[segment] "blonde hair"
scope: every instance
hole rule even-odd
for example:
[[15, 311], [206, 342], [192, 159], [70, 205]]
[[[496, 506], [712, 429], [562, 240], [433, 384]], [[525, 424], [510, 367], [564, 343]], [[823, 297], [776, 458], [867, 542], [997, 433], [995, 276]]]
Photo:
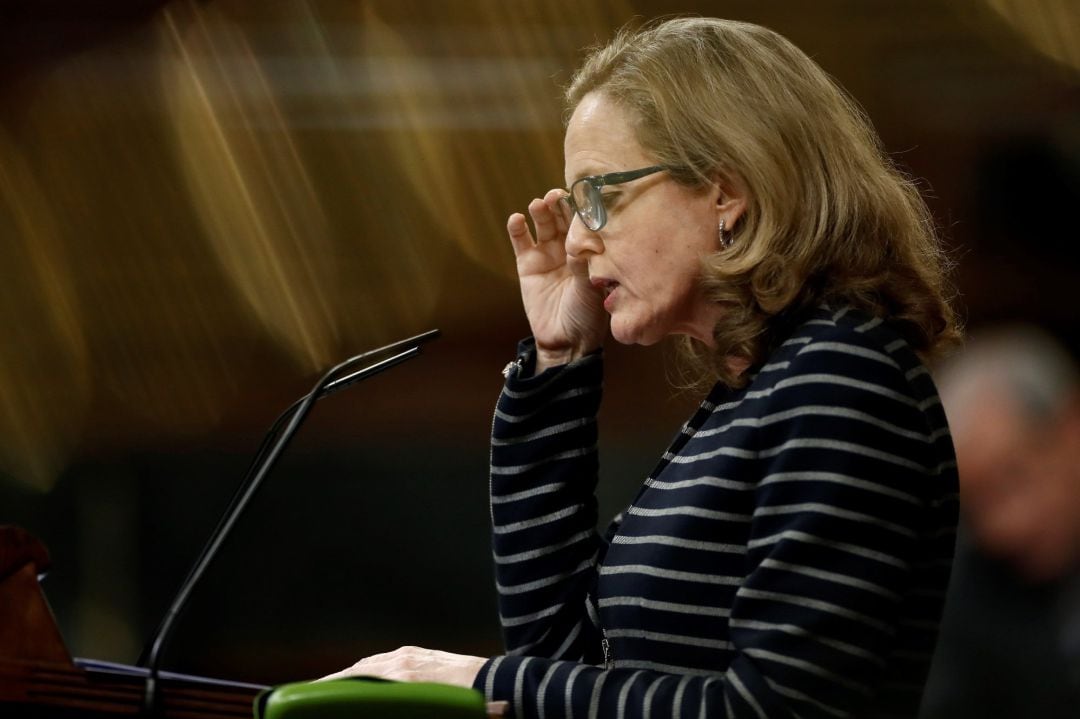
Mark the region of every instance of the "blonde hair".
[[567, 117], [590, 92], [598, 92], [630, 112], [640, 145], [661, 164], [672, 166], [674, 179], [691, 187], [704, 187], [719, 180], [745, 191], [748, 204], [736, 227], [733, 245], [704, 259], [703, 280], [709, 298], [729, 308], [714, 329], [715, 349], [685, 337], [680, 347], [697, 385], [719, 380], [733, 387], [746, 382], [729, 361], [732, 357], [756, 366], [781, 337], [786, 324], [808, 308], [821, 304], [848, 304], [887, 321], [927, 360], [961, 336], [948, 298], [947, 261], [928, 210], [913, 182], [897, 171], [861, 109], [804, 53], [774, 31], [748, 23], [704, 18], [676, 18], [633, 30], [624, 27], [610, 43], [591, 52], [566, 89]]

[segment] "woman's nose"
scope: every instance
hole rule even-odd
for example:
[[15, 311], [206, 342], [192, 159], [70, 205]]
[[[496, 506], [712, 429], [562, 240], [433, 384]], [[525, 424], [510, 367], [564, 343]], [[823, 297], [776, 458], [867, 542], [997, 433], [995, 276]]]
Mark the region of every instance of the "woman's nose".
[[567, 233], [565, 246], [567, 255], [574, 258], [579, 258], [587, 254], [601, 254], [605, 247], [599, 233], [588, 229], [580, 218], [574, 213]]

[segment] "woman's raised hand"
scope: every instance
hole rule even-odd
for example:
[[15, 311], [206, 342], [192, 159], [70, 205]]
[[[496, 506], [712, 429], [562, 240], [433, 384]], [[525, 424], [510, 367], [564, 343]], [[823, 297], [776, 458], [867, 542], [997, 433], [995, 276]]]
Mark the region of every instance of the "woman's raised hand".
[[552, 189], [542, 198], [534, 199], [527, 207], [537, 234], [534, 239], [523, 214], [517, 212], [509, 217], [507, 228], [515, 254], [524, 307], [537, 347], [537, 374], [548, 367], [566, 363], [600, 347], [606, 335], [608, 323], [600, 292], [590, 285], [586, 258], [567, 256], [566, 238], [573, 217], [571, 209], [561, 200], [563, 190]]

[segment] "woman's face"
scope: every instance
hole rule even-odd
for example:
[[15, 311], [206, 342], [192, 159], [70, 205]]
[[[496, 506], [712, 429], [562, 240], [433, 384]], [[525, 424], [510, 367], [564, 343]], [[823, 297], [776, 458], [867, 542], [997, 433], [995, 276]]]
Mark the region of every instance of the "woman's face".
[[[604, 204], [609, 215], [605, 227], [591, 232], [575, 214], [565, 242], [567, 255], [587, 261], [590, 281], [604, 294], [604, 307], [611, 316], [611, 333], [619, 343], [651, 345], [670, 334], [688, 334], [712, 345], [712, 330], [722, 309], [706, 300], [700, 287], [701, 257], [719, 250], [718, 222], [723, 217], [730, 229], [742, 211], [742, 200], [723, 193], [717, 184], [695, 191], [678, 183], [663, 171], [623, 184], [603, 187]], [[585, 96], [569, 120], [564, 145], [567, 188], [581, 177], [638, 169], [657, 164], [637, 142], [627, 113], [606, 97], [594, 92]]]

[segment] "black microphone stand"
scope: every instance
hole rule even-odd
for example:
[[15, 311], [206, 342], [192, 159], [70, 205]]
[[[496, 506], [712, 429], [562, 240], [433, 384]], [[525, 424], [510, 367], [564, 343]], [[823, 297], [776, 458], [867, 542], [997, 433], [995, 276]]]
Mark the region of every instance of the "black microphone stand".
[[[311, 391], [284, 411], [273, 424], [260, 446], [247, 472], [214, 531], [170, 605], [163, 619], [141, 655], [138, 664], [148, 670], [144, 692], [143, 714], [153, 716], [158, 709], [159, 695], [159, 661], [177, 619], [185, 607], [192, 592], [217, 554], [232, 528], [290, 441], [316, 401], [403, 362], [419, 354], [423, 343], [438, 336], [440, 330], [432, 330], [353, 357], [337, 365], [322, 376]], [[403, 348], [407, 348], [387, 358], [335, 379], [337, 375], [367, 359]], [[291, 418], [287, 426], [278, 433], [285, 418]]]

